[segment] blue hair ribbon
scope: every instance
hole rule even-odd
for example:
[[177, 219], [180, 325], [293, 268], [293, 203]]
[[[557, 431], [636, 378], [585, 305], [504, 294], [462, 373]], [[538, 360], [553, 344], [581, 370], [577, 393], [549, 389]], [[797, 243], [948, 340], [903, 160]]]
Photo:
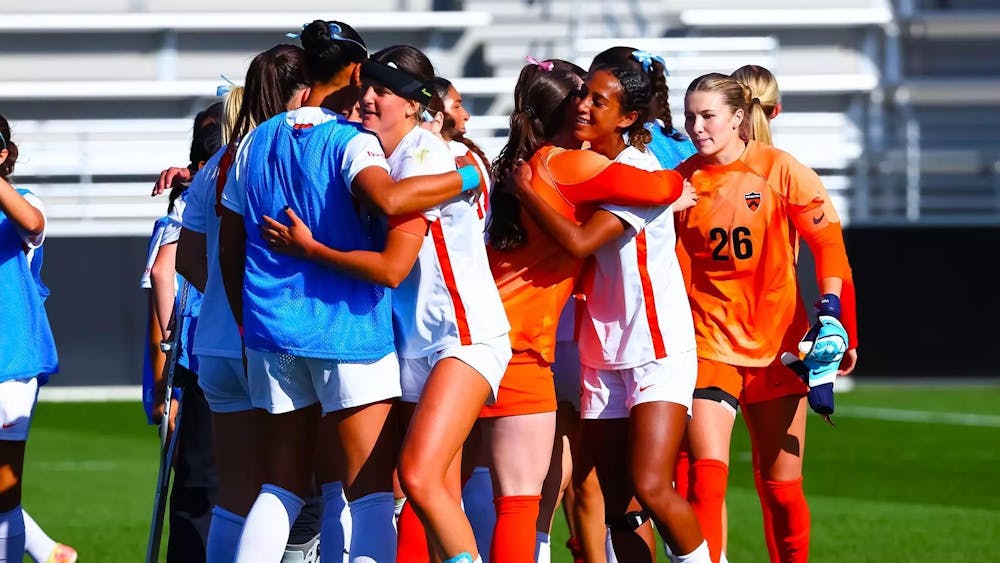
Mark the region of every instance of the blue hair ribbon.
[[664, 58], [657, 55], [655, 55], [643, 50], [634, 50], [632, 53], [632, 58], [641, 63], [643, 68], [643, 71], [648, 73], [650, 70], [654, 61], [658, 62], [664, 66], [664, 71], [665, 75], [669, 76], [669, 73], [667, 72]]
[[0, 143], [2, 143], [2, 146], [0, 146], [0, 150], [6, 150], [7, 148], [7, 143], [2, 132], [0, 132]]
[[227, 83], [217, 86], [216, 95], [220, 97], [225, 95], [231, 91], [236, 84], [223, 74], [220, 74], [220, 77]]

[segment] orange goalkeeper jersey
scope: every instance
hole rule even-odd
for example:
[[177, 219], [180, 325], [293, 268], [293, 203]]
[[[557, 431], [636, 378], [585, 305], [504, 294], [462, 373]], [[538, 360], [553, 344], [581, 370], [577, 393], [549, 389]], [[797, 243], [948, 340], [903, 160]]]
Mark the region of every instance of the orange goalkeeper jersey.
[[831, 204], [824, 201], [825, 191], [817, 174], [785, 152], [752, 140], [740, 158], [729, 165], [710, 165], [697, 153], [676, 169], [691, 181], [701, 198], [697, 205], [677, 214], [678, 253], [688, 287], [700, 357], [743, 366], [767, 366], [783, 351], [791, 351], [808, 328], [807, 314], [800, 298], [795, 266], [800, 235], [815, 255], [818, 280], [833, 276], [849, 282], [851, 275], [838, 218]]
[[[557, 324], [564, 306], [571, 294], [584, 261], [573, 257], [539, 227], [522, 208], [521, 220], [526, 236], [526, 243], [514, 249], [502, 251], [488, 245], [487, 250], [492, 272], [511, 326], [509, 335], [514, 352], [530, 351], [549, 363], [554, 361]], [[597, 153], [586, 150], [567, 150], [543, 145], [528, 162], [532, 172], [532, 188], [552, 207], [564, 216], [580, 224], [592, 215], [598, 203], [645, 206], [668, 205], [679, 196], [683, 182], [677, 172], [664, 170], [650, 172], [612, 161]]]

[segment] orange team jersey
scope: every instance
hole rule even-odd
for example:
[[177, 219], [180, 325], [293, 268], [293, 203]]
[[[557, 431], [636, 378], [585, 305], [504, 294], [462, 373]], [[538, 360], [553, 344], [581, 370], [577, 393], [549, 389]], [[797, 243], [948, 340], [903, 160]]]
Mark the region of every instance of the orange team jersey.
[[710, 165], [697, 153], [676, 169], [692, 182], [701, 199], [698, 204], [677, 214], [678, 254], [685, 276], [693, 314], [699, 357], [739, 366], [768, 366], [783, 351], [795, 352], [795, 345], [808, 328], [808, 318], [800, 297], [795, 266], [800, 235], [815, 255], [818, 280], [834, 276], [848, 281], [851, 277], [839, 221], [831, 205], [825, 203], [826, 192], [817, 174], [785, 152], [752, 140], [738, 160], [728, 165]]
[[[491, 246], [487, 247], [491, 269], [511, 326], [510, 335], [512, 348], [515, 353], [528, 351], [550, 364], [554, 361], [556, 330], [561, 312], [572, 291], [584, 261], [574, 258], [540, 228], [522, 208], [521, 220], [526, 236], [526, 242], [516, 249], [501, 251]], [[672, 202], [680, 193], [683, 181], [676, 172], [660, 170], [649, 172], [614, 162], [599, 154], [588, 150], [566, 150], [547, 145], [539, 149], [528, 162], [532, 172], [532, 187], [547, 203], [564, 216], [579, 224], [591, 217], [597, 203], [603, 202], [624, 205], [662, 205]]]

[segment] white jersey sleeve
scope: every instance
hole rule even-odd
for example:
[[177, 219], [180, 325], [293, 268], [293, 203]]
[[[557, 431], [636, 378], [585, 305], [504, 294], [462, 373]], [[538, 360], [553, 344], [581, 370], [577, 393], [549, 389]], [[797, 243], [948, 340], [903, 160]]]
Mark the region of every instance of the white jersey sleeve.
[[156, 259], [161, 243], [166, 222], [166, 218], [162, 217], [155, 222], [148, 246], [147, 251], [147, 257], [144, 271], [140, 281], [140, 287], [143, 289], [151, 289], [151, 269]]
[[222, 147], [198, 172], [193, 179], [189, 188], [186, 193], [186, 205], [182, 218], [182, 227], [191, 231], [205, 234], [207, 229], [206, 220], [206, 205], [208, 198], [214, 196], [216, 180], [218, 176], [218, 164], [226, 148]]
[[375, 135], [367, 133], [360, 133], [352, 138], [347, 144], [344, 153], [344, 159], [341, 165], [341, 175], [349, 190], [353, 193], [353, 182], [356, 176], [363, 170], [369, 167], [379, 167], [389, 172], [390, 168], [382, 147]]
[[255, 132], [251, 132], [243, 138], [238, 147], [222, 193], [221, 202], [224, 207], [242, 216], [246, 205], [246, 193], [244, 188], [240, 185], [247, 167], [248, 148], [253, 141]]
[[[436, 150], [438, 147], [428, 147], [426, 139], [423, 144], [405, 147], [403, 152], [393, 164], [393, 177], [399, 179], [409, 178], [415, 176], [432, 175], [455, 170], [455, 164], [449, 153], [442, 150]], [[425, 219], [432, 222], [441, 218], [440, 206], [427, 209], [423, 213]], [[434, 142], [433, 138], [428, 142]]]
[[161, 240], [161, 246], [178, 242], [182, 225], [183, 216], [185, 207], [186, 192], [175, 200], [172, 210], [167, 215], [168, 220], [164, 230], [163, 236]]
[[43, 222], [45, 226], [41, 233], [34, 235], [17, 227], [18, 232], [24, 244], [30, 249], [35, 249], [41, 247], [45, 238], [45, 232], [47, 225], [47, 219], [42, 201], [35, 195], [31, 192], [23, 194], [24, 199], [32, 206], [36, 208], [43, 216]]

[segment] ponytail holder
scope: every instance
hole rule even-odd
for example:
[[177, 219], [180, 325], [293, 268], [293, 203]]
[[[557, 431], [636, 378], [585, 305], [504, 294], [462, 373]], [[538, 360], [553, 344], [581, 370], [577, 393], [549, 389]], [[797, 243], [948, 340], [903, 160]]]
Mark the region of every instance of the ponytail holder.
[[554, 65], [552, 61], [546, 61], [542, 62], [529, 55], [525, 59], [526, 63], [532, 64], [536, 66], [543, 71], [550, 72], [554, 69]]
[[758, 97], [754, 97], [753, 99], [752, 97], [751, 106], [754, 104], [761, 105], [762, 105], [760, 100]]
[[631, 54], [632, 58], [641, 63], [644, 72], [648, 73], [651, 69], [654, 61], [658, 62], [664, 66], [664, 75], [670, 76], [666, 69], [665, 61], [661, 56], [655, 55], [643, 50], [635, 50]]
[[1, 131], [0, 134], [0, 145], [0, 150], [6, 150], [7, 148], [7, 143]]
[[224, 96], [232, 90], [236, 85], [234, 82], [227, 78], [224, 74], [220, 74], [220, 77], [227, 83], [222, 85], [217, 86], [216, 95], [219, 97]]
[[523, 106], [525, 107], [521, 110], [528, 116], [533, 119], [537, 117], [537, 116], [534, 110], [531, 106]]

